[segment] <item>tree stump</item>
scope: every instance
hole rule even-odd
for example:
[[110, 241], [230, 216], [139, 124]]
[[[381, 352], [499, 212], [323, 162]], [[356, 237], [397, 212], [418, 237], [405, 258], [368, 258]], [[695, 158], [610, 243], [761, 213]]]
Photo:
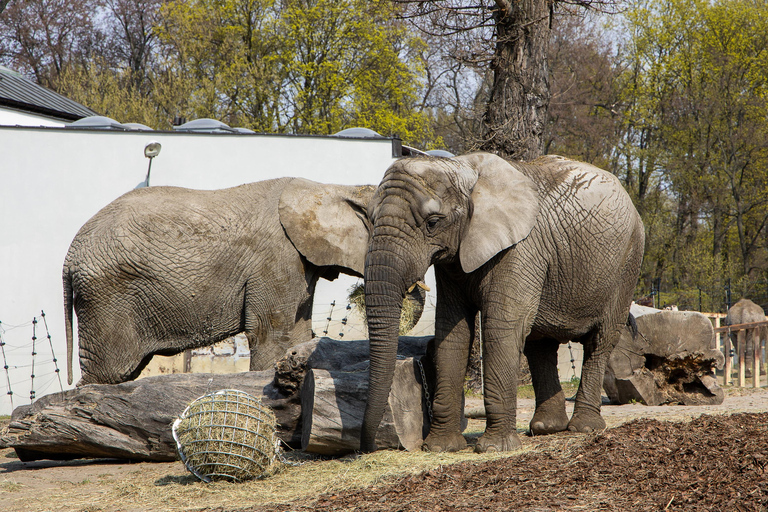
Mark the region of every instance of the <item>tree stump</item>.
[[[313, 369], [307, 373], [302, 391], [302, 450], [325, 455], [341, 455], [359, 449], [360, 435], [368, 392], [368, 363], [350, 371], [333, 371]], [[423, 382], [419, 366], [421, 358], [408, 358], [397, 361], [391, 390], [382, 422], [377, 433], [376, 442], [380, 449], [394, 449], [419, 450], [429, 430], [429, 418], [428, 407], [424, 400]]]
[[604, 388], [612, 403], [621, 404], [641, 402], [647, 405], [675, 404], [692, 405], [710, 405], [723, 403], [724, 395], [716, 380], [714, 369], [722, 369], [724, 362], [723, 354], [714, 348], [714, 332], [710, 320], [700, 313], [687, 311], [661, 311], [653, 314], [646, 314], [636, 318], [638, 333], [635, 337], [626, 328], [609, 359], [605, 374]]

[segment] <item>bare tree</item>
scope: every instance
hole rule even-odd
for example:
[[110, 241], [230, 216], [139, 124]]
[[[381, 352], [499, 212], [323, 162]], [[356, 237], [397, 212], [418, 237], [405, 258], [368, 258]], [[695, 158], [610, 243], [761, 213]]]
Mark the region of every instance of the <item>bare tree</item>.
[[[479, 85], [488, 85], [477, 89], [481, 94], [470, 101], [465, 96], [463, 105], [447, 104], [456, 114], [473, 103], [482, 105], [482, 112], [476, 113], [473, 119], [480, 121], [478, 132], [474, 133], [468, 149], [480, 149], [493, 152], [508, 158], [531, 160], [544, 152], [544, 136], [550, 99], [549, 69], [547, 55], [554, 12], [568, 13], [579, 7], [608, 8], [613, 4], [613, 0], [487, 0], [470, 3], [459, 0], [393, 0], [402, 6], [402, 17], [411, 21], [424, 33], [448, 38], [454, 41], [445, 46], [446, 54], [467, 69], [474, 69]], [[459, 77], [458, 71], [454, 70], [449, 76]]]

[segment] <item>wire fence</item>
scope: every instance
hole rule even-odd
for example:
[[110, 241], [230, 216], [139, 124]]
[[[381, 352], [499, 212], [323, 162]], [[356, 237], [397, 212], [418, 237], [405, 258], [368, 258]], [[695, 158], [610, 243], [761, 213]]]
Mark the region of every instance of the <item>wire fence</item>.
[[[2, 362], [4, 393], [0, 401], [0, 411], [6, 410], [5, 403], [10, 404], [10, 411], [16, 406], [34, 402], [35, 398], [57, 391], [63, 391], [60, 368], [54, 351], [53, 342], [43, 310], [40, 315], [23, 324], [11, 325], [0, 321], [0, 355]], [[14, 345], [6, 342], [6, 333], [12, 331], [28, 332], [29, 342]], [[44, 338], [40, 339], [43, 330], [45, 331]]]

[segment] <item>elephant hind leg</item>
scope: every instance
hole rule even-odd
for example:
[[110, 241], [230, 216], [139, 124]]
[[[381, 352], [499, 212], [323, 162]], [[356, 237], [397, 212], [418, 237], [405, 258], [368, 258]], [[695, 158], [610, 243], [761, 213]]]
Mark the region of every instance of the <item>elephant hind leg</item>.
[[119, 332], [115, 328], [95, 336], [81, 333], [80, 340], [80, 352], [81, 378], [77, 385], [81, 386], [87, 384], [117, 384], [136, 379], [152, 358], [152, 353], [147, 354], [145, 348], [131, 329]]
[[584, 348], [581, 381], [575, 398], [574, 413], [567, 427], [570, 431], [587, 433], [600, 431], [606, 428], [606, 424], [601, 415], [602, 388], [605, 370], [609, 356], [619, 337], [622, 324], [607, 326], [603, 323], [590, 333], [575, 341], [582, 344]]
[[536, 409], [530, 424], [530, 430], [533, 435], [546, 435], [566, 430], [569, 422], [565, 406], [565, 397], [560, 382], [559, 374], [557, 369], [559, 341], [549, 338], [526, 342], [524, 350], [531, 372], [531, 377], [536, 399]]

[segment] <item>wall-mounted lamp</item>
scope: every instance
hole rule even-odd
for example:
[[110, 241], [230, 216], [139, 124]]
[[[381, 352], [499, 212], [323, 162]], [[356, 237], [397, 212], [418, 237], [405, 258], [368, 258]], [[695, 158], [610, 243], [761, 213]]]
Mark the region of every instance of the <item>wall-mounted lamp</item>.
[[160, 152], [162, 147], [160, 143], [156, 141], [152, 141], [147, 144], [144, 149], [144, 154], [149, 160], [148, 169], [145, 182], [147, 187], [151, 184], [149, 182], [150, 178], [151, 167], [153, 158], [157, 156]]

